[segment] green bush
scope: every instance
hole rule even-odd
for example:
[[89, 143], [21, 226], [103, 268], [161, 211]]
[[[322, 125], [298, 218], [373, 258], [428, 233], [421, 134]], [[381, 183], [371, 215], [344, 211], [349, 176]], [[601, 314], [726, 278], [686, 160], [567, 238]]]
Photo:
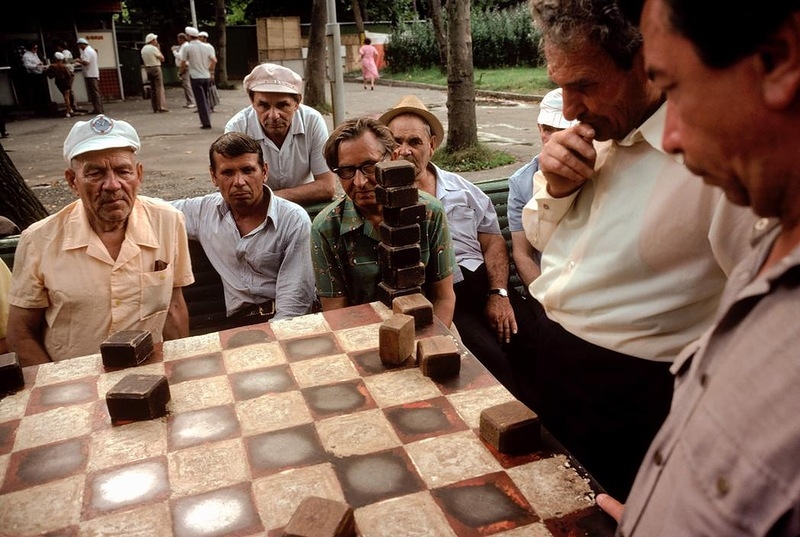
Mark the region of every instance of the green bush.
[[[517, 66], [541, 66], [544, 62], [538, 47], [540, 33], [534, 28], [526, 3], [504, 10], [473, 10], [471, 18], [471, 23], [473, 46], [473, 67], [483, 69]], [[390, 70], [394, 72], [404, 72], [417, 68], [425, 68], [439, 66], [439, 54], [431, 21], [417, 21], [410, 23], [402, 23], [393, 29], [390, 40], [386, 47], [386, 58]]]

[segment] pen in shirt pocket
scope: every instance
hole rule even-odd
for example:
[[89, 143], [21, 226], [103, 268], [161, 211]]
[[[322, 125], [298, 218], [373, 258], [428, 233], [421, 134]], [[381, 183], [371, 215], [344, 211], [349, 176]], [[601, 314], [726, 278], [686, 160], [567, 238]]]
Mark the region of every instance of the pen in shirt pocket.
[[166, 269], [168, 265], [169, 264], [164, 261], [160, 259], [156, 260], [154, 266], [154, 270], [155, 272], [162, 271]]

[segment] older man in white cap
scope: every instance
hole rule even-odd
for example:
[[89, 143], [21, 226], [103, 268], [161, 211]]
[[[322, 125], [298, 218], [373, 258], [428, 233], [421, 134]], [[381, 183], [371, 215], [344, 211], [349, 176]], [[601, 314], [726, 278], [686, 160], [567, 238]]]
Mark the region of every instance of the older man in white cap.
[[140, 148], [139, 136], [130, 124], [100, 115], [91, 120], [74, 124], [64, 143], [64, 156], [69, 165], [65, 172], [66, 181], [80, 198], [55, 214], [32, 225], [23, 232], [17, 249], [9, 299], [8, 341], [24, 366], [61, 360], [99, 352], [99, 346], [111, 334], [124, 330], [150, 330], [155, 342], [188, 336], [188, 314], [181, 289], [193, 281], [183, 214], [164, 202], [136, 195], [143, 178], [143, 168], [134, 155]]
[[150, 87], [150, 91], [151, 105], [154, 113], [159, 113], [168, 112], [163, 82], [163, 78], [161, 65], [164, 60], [156, 34], [150, 33], [145, 38], [145, 43], [140, 52], [144, 65]]
[[184, 30], [189, 41], [181, 49], [181, 62], [179, 74], [189, 73], [191, 85], [197, 107], [202, 129], [211, 129], [210, 108], [208, 100], [208, 95], [213, 79], [217, 59], [212, 47], [208, 47], [198, 39], [199, 33], [198, 29], [188, 25]]
[[91, 46], [86, 38], [81, 37], [77, 41], [78, 46], [81, 50], [78, 62], [83, 66], [83, 75], [85, 82], [89, 99], [92, 104], [91, 114], [102, 114], [104, 111], [100, 89], [99, 82], [100, 75], [98, 59], [98, 55], [95, 49]]
[[323, 149], [328, 136], [327, 126], [319, 112], [301, 103], [302, 93], [302, 78], [291, 69], [270, 62], [256, 66], [245, 78], [243, 84], [252, 104], [235, 115], [226, 124], [225, 132], [242, 132], [259, 141], [269, 167], [270, 185], [276, 195], [303, 205], [332, 200], [335, 190], [335, 176], [329, 169], [323, 156]]
[[509, 272], [509, 258], [505, 240], [502, 236], [496, 212], [490, 198], [476, 186], [459, 175], [441, 169], [431, 162], [434, 152], [444, 140], [444, 129], [438, 118], [427, 109], [420, 99], [413, 95], [408, 95], [380, 117], [380, 121], [389, 127], [397, 145], [392, 158], [407, 160], [415, 166], [417, 187], [437, 198], [445, 208], [457, 264], [453, 279], [456, 298], [453, 320], [464, 343], [494, 376], [514, 393], [516, 388], [507, 353], [518, 339], [517, 309], [524, 309], [522, 297], [508, 286]]
[[[534, 175], [539, 168], [539, 153], [532, 160], [509, 177], [508, 184], [509, 188], [508, 199], [508, 224], [512, 240], [512, 255], [517, 272], [526, 289], [540, 273], [539, 263], [540, 255], [533, 247], [526, 237], [522, 222], [522, 209], [534, 195]], [[542, 145], [546, 144], [552, 134], [576, 124], [576, 122], [567, 120], [563, 115], [563, 103], [561, 87], [546, 93], [541, 102], [537, 122]]]

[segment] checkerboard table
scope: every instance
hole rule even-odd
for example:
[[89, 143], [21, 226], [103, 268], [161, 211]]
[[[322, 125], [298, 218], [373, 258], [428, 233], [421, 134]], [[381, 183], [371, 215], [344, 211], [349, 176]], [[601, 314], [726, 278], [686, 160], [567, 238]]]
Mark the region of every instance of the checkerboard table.
[[[547, 435], [541, 451], [518, 457], [503, 456], [481, 440], [478, 433], [480, 411], [513, 398], [468, 352], [463, 352], [460, 376], [436, 383], [410, 364], [387, 370], [378, 357], [378, 327], [393, 313], [379, 302], [340, 310], [167, 342], [139, 367], [106, 372], [99, 354], [25, 369], [26, 389], [0, 400], [0, 535], [279, 535], [301, 500], [312, 495], [347, 502], [354, 510], [360, 536], [547, 536], [612, 535], [613, 523], [595, 506], [593, 481]], [[167, 417], [112, 426], [104, 395], [118, 380], [132, 372], [167, 376], [172, 397]], [[450, 334], [438, 321], [415, 334], [419, 338]]]

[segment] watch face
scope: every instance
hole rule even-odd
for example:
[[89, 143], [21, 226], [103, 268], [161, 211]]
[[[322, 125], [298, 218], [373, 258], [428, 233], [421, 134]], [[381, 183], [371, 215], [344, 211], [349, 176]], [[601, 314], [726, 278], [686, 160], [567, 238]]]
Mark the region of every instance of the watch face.
[[508, 297], [508, 293], [506, 289], [502, 288], [494, 288], [496, 289], [491, 289], [488, 294], [496, 294], [502, 297]]

